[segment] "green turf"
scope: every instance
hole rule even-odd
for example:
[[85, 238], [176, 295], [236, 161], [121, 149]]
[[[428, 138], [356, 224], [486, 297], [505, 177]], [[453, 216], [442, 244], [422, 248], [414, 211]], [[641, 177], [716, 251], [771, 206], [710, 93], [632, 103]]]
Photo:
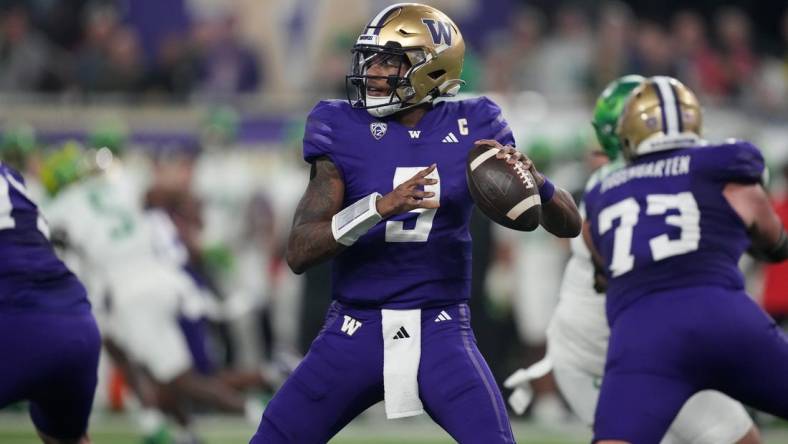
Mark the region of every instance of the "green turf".
[[[330, 444], [449, 444], [454, 442], [449, 436], [425, 417], [409, 420], [386, 421], [377, 415], [368, 415], [353, 422], [334, 439]], [[239, 418], [216, 416], [199, 418], [198, 430], [201, 437], [205, 439], [205, 444], [246, 444], [256, 429]], [[142, 439], [135, 431], [134, 426], [127, 416], [119, 415], [95, 415], [91, 424], [91, 437], [94, 444], [141, 444]], [[519, 444], [576, 444], [589, 442], [587, 437], [578, 438], [578, 431], [586, 432], [575, 425], [570, 432], [564, 432], [547, 430], [525, 423], [514, 423]], [[25, 413], [0, 413], [0, 444], [31, 444], [38, 443], [33, 427]], [[305, 427], [309, 425], [305, 420]]]
[[[371, 414], [354, 421], [333, 440], [331, 444], [447, 444], [455, 442], [424, 416], [418, 419], [387, 421], [382, 419], [383, 415]], [[575, 444], [588, 443], [590, 439], [590, 432], [576, 422], [551, 428], [516, 420], [513, 424], [518, 444]], [[214, 416], [199, 417], [198, 427], [199, 433], [205, 440], [205, 444], [246, 444], [256, 429], [238, 417]], [[94, 415], [91, 426], [91, 437], [94, 444], [142, 444], [142, 439], [135, 431], [134, 425], [126, 415]], [[0, 444], [40, 444], [27, 415], [21, 412], [5, 412], [0, 413]], [[788, 429], [783, 421], [762, 429], [764, 444], [788, 443]], [[304, 426], [309, 427], [306, 418]]]

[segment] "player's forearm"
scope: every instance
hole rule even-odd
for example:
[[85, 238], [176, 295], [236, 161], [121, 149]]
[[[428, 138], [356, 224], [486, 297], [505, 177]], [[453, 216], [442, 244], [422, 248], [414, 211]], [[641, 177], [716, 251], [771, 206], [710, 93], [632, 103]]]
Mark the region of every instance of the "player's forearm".
[[293, 226], [289, 237], [286, 255], [286, 260], [291, 269], [298, 274], [303, 273], [307, 268], [331, 257], [340, 251], [344, 247], [336, 241], [332, 231], [332, 217], [341, 210], [344, 191], [344, 184], [336, 167], [328, 158], [324, 157], [318, 159], [313, 163], [310, 176], [310, 183], [295, 212]]
[[332, 257], [344, 249], [345, 247], [337, 242], [333, 235], [331, 227], [331, 221], [319, 222], [306, 223], [293, 228], [290, 235], [286, 256], [287, 263], [295, 274], [300, 274], [310, 267], [326, 260]]
[[566, 238], [572, 238], [578, 236], [581, 230], [582, 220], [572, 196], [566, 191], [556, 187], [555, 192], [550, 201], [542, 204], [542, 219], [541, 224], [546, 230], [556, 236]]

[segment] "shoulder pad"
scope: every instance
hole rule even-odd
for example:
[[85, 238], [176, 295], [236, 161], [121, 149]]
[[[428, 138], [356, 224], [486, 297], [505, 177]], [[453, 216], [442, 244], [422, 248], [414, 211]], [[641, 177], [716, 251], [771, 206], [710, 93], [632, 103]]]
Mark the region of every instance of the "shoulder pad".
[[482, 96], [477, 98], [467, 100], [468, 105], [472, 108], [474, 113], [480, 118], [483, 125], [489, 129], [489, 136], [484, 138], [494, 139], [504, 145], [510, 145], [514, 146], [515, 142], [511, 128], [503, 115], [500, 107], [492, 100], [486, 96]]
[[306, 161], [311, 163], [315, 158], [327, 155], [331, 153], [335, 137], [334, 130], [333, 119], [339, 111], [343, 108], [342, 104], [349, 106], [347, 103], [339, 100], [325, 100], [317, 103], [308, 116], [305, 127], [303, 142], [303, 156]]
[[742, 183], [759, 183], [763, 178], [765, 167], [764, 159], [759, 149], [749, 142], [732, 140], [722, 144], [697, 148], [699, 156], [702, 156], [702, 167], [708, 177], [718, 181]]

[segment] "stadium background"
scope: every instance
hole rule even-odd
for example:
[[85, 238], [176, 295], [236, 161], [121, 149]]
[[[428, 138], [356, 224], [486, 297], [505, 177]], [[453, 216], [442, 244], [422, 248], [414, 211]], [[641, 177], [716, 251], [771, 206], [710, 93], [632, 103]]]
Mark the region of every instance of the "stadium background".
[[[153, 199], [170, 212], [185, 237], [194, 261], [212, 282], [225, 315], [211, 324], [212, 358], [228, 366], [253, 368], [261, 362], [289, 362], [303, 353], [320, 326], [328, 300], [328, 266], [320, 266], [297, 278], [280, 260], [293, 211], [307, 180], [307, 166], [299, 157], [305, 115], [318, 98], [344, 98], [344, 79], [354, 38], [369, 18], [392, 1], [334, 0], [105, 0], [0, 0], [0, 115], [2, 153], [33, 152], [28, 174], [36, 174], [36, 154], [67, 143], [122, 146], [128, 164]], [[763, 149], [772, 173], [771, 185], [778, 199], [788, 188], [782, 173], [788, 157], [788, 8], [782, 1], [672, 1], [584, 2], [492, 0], [424, 1], [446, 11], [460, 26], [468, 45], [464, 74], [467, 95], [488, 94], [502, 106], [520, 147], [555, 181], [578, 194], [597, 159], [589, 118], [593, 99], [608, 81], [627, 73], [676, 75], [696, 91], [705, 107], [707, 138], [736, 137], [751, 139]], [[554, 304], [568, 244], [538, 232], [525, 235], [497, 229], [481, 216], [473, 218], [474, 251], [473, 320], [479, 344], [499, 381], [518, 367], [537, 361], [543, 352], [543, 331]], [[386, 423], [377, 409], [354, 423], [336, 442], [418, 442], [449, 442], [443, 433], [422, 420]], [[113, 383], [112, 370], [104, 364], [92, 426], [95, 443], [136, 442], [134, 429], [123, 412], [128, 400]], [[546, 403], [515, 424], [522, 442], [584, 442], [591, 435], [556, 404]], [[209, 442], [245, 442], [254, 427], [238, 419], [205, 412], [200, 428]], [[33, 442], [32, 429], [20, 406], [0, 412], [0, 443]], [[760, 416], [769, 442], [788, 442], [781, 424]], [[744, 261], [754, 295], [762, 294], [762, 269]]]

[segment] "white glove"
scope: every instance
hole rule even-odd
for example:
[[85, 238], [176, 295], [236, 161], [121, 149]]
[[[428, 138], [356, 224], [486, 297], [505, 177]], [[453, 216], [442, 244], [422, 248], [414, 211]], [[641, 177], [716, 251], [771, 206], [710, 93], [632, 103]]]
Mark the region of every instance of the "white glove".
[[526, 369], [519, 369], [507, 378], [503, 384], [505, 388], [514, 389], [508, 400], [509, 404], [516, 414], [522, 415], [530, 404], [533, 399], [533, 390], [531, 385], [531, 381], [542, 377], [549, 373], [552, 369], [552, 363], [546, 355], [542, 360], [532, 365]]

